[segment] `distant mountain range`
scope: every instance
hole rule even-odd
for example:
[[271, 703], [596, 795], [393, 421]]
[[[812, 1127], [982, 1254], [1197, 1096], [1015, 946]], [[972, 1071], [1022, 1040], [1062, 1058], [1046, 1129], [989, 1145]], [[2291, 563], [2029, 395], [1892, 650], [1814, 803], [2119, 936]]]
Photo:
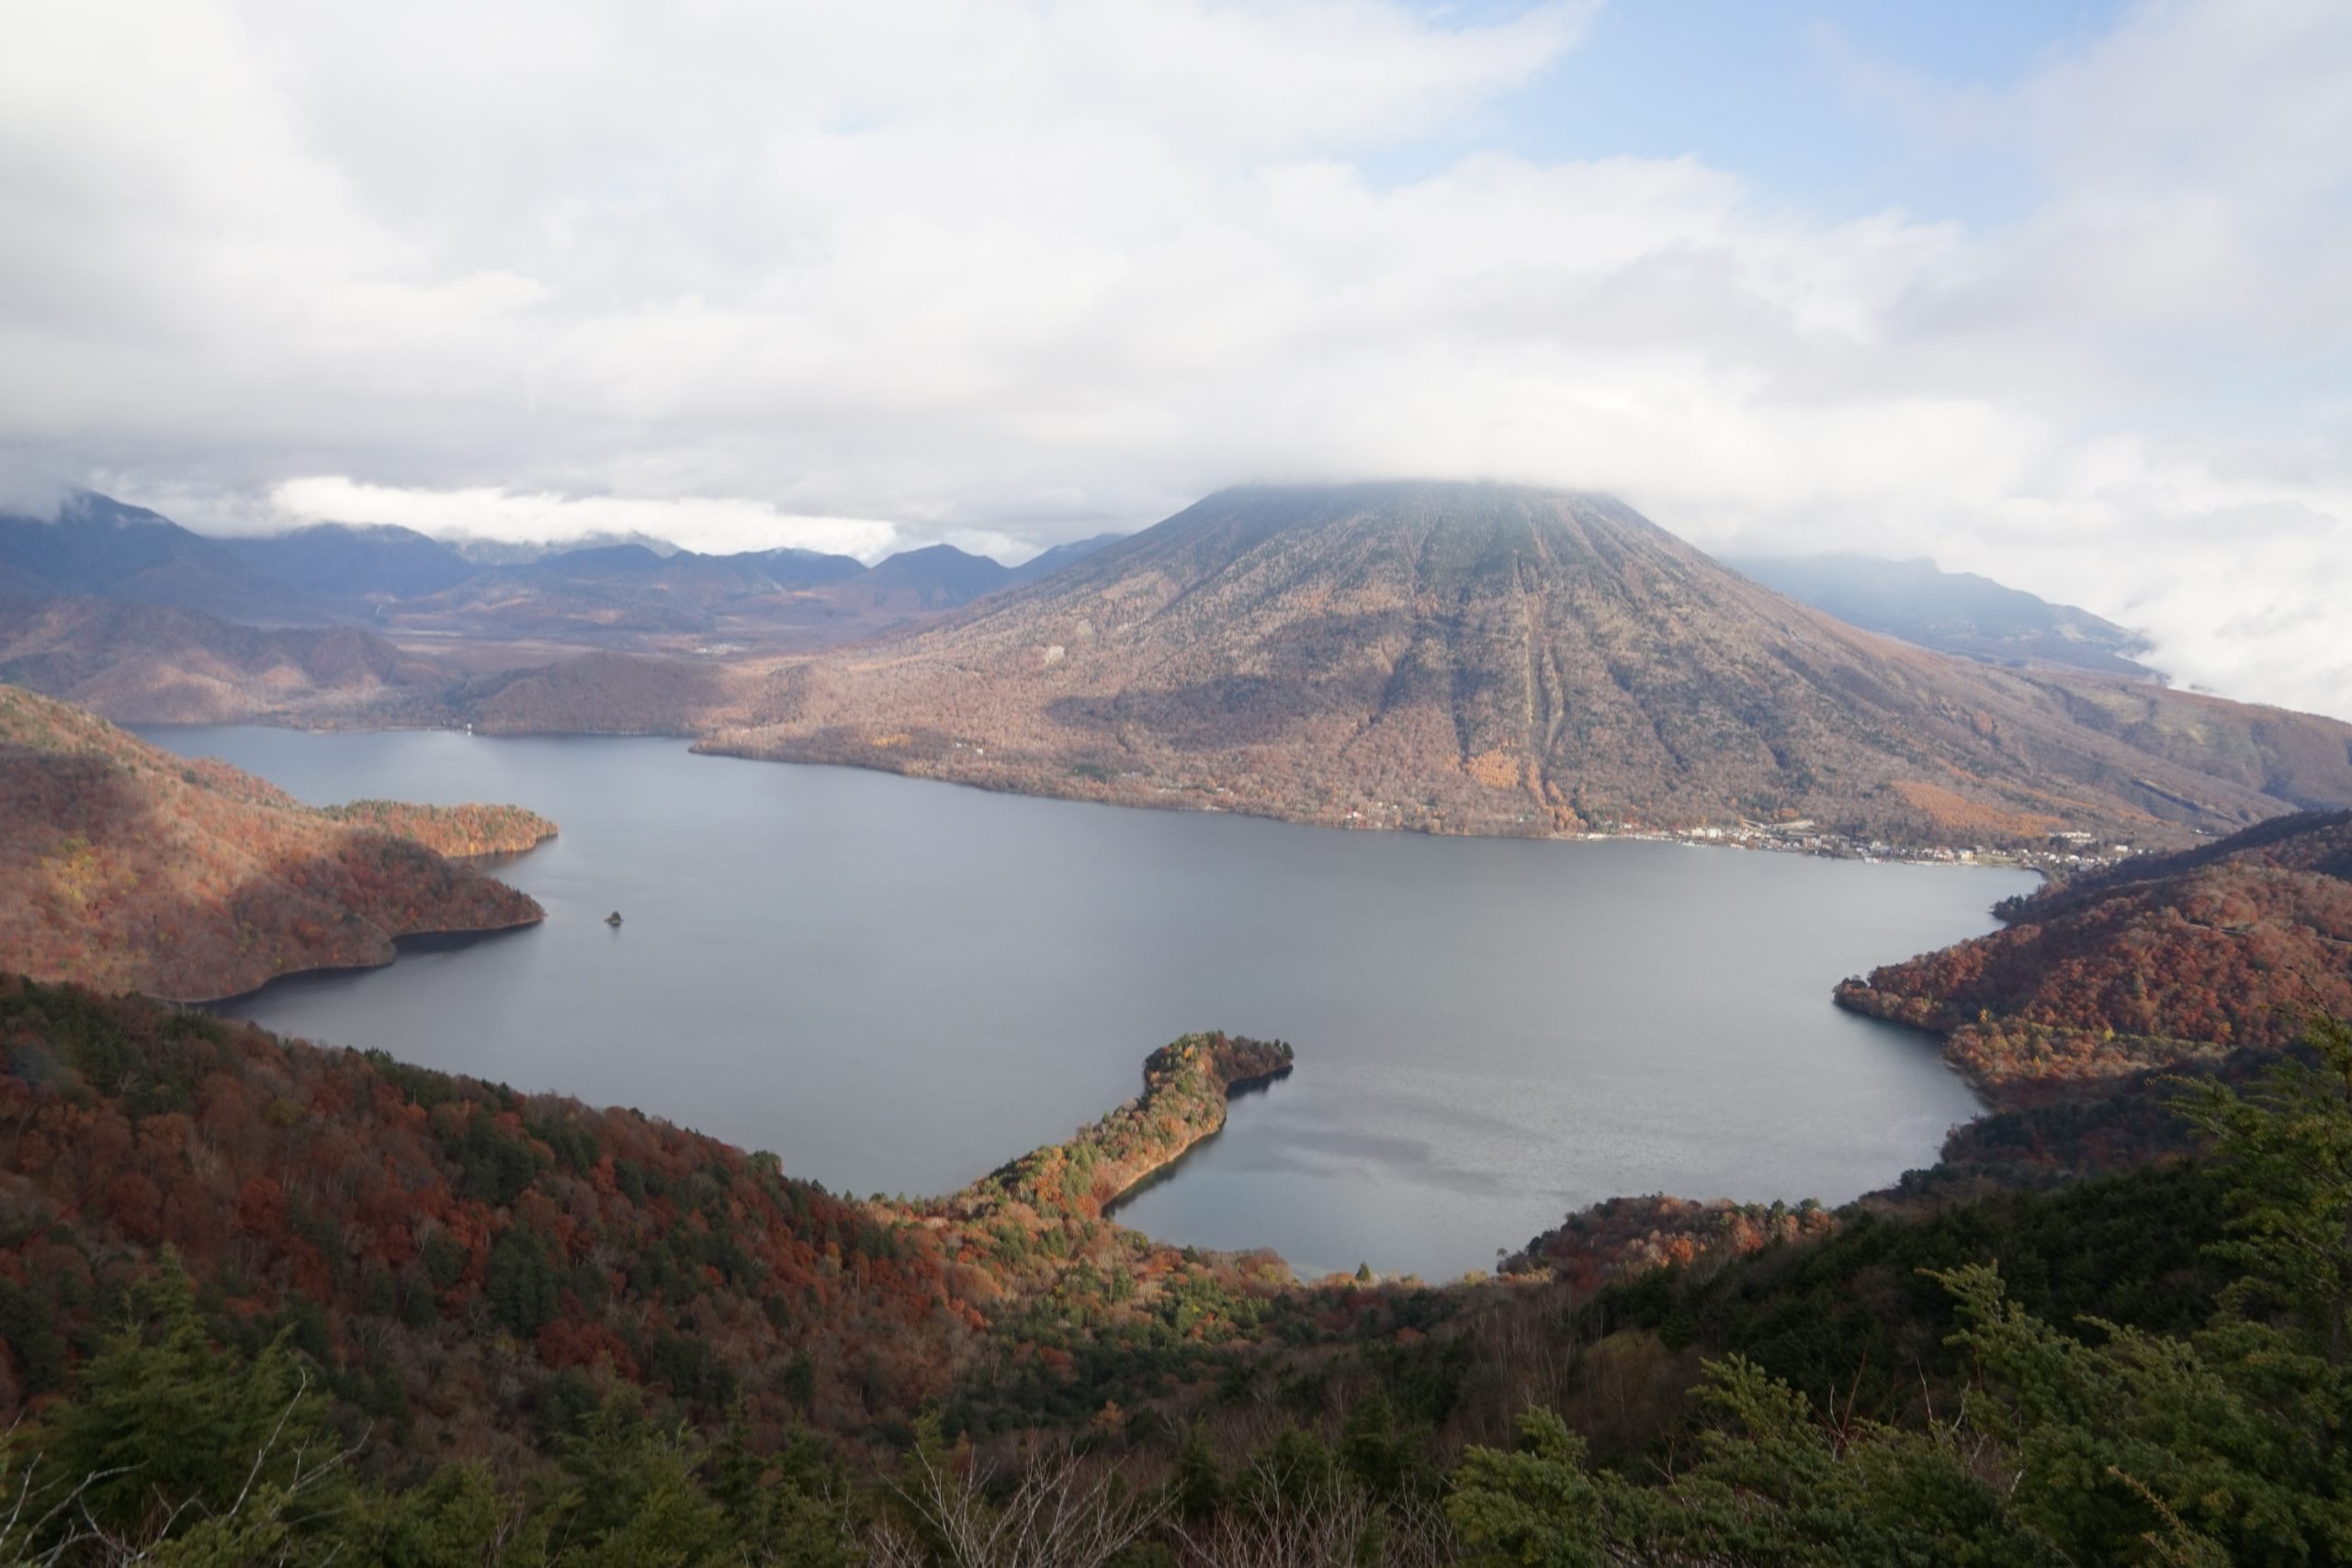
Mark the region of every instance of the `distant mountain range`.
[[1317, 821], [1496, 833], [1809, 819], [1841, 832], [1903, 842], [2020, 842], [2079, 826], [2157, 842], [2233, 829], [2293, 807], [2352, 804], [2352, 727], [2079, 671], [2011, 670], [1938, 653], [1853, 628], [1739, 576], [1606, 497], [1484, 485], [1401, 484], [1228, 491], [1050, 575], [889, 643], [779, 666], [775, 721], [718, 734], [711, 749], [780, 759], [849, 762], [1026, 792], [1245, 810]]
[[684, 652], [712, 643], [772, 650], [820, 647], [934, 616], [1079, 558], [1115, 536], [1057, 547], [1017, 570], [944, 544], [900, 553], [870, 567], [852, 557], [786, 548], [714, 557], [638, 536], [601, 539], [557, 549], [445, 542], [401, 526], [322, 524], [273, 536], [215, 539], [196, 534], [153, 512], [77, 491], [54, 520], [0, 515], [0, 596], [100, 598], [161, 605], [263, 626], [366, 625], [386, 633]]
[[260, 622], [317, 622], [330, 617], [329, 607], [302, 590], [272, 575], [227, 544], [195, 534], [158, 513], [79, 491], [63, 500], [54, 520], [0, 513], [0, 594], [25, 597], [86, 595], [198, 610], [209, 614]]
[[2155, 673], [2136, 660], [2150, 646], [2140, 635], [2075, 606], [2053, 604], [1978, 575], [1943, 571], [1927, 558], [1892, 560], [1846, 554], [1799, 557], [1724, 557], [1724, 564], [1780, 592], [1853, 625], [1939, 650], [2006, 664], [2051, 664], [2150, 677]]

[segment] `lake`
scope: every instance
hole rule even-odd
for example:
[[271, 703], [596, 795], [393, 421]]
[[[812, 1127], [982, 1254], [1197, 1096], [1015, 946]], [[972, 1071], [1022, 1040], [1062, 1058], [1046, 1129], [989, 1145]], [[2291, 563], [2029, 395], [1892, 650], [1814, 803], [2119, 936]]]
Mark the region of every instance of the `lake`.
[[362, 797], [520, 803], [560, 821], [561, 837], [497, 870], [547, 907], [542, 927], [407, 954], [385, 970], [286, 978], [223, 1009], [289, 1035], [384, 1050], [410, 1062], [649, 1111], [744, 1145], [777, 1150], [787, 1171], [852, 1192], [943, 1193], [1137, 1093], [1143, 1056], [1178, 1033], [1216, 1028], [1291, 1041], [1299, 1067], [1272, 1089], [1237, 1100], [1227, 1129], [1121, 1213], [1151, 1235], [1215, 1247], [1271, 1247], [1306, 1271], [1371, 1266], [1439, 1280], [1483, 1266], [1576, 1207], [1618, 1192], [1842, 1201], [1932, 1160], [1945, 1130], [1978, 1108], [1928, 1038], [1836, 1010], [1836, 980], [1990, 929], [1989, 906], [2034, 880], [2018, 871], [1841, 862], [1651, 842], [1542, 842], [1337, 831], [1221, 815], [1141, 811], [1010, 796], [863, 772], [692, 756], [678, 740], [145, 727], [143, 736], [177, 752], [223, 758], [317, 804]]

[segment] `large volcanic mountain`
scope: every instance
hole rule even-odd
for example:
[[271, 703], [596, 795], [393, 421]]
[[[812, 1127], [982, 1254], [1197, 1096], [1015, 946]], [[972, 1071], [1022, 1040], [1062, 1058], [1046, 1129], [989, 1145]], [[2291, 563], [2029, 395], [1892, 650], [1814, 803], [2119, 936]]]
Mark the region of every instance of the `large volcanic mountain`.
[[1737, 575], [1607, 497], [1488, 485], [1391, 484], [1230, 490], [1069, 567], [913, 636], [775, 668], [775, 722], [722, 731], [709, 749], [780, 759], [851, 762], [998, 787], [1147, 804], [1209, 806], [1313, 820], [1494, 833], [1815, 819], [1826, 829], [1910, 842], [2015, 842], [2080, 828], [2159, 844], [2235, 829], [2290, 808], [2352, 804], [2352, 726], [2175, 692], [2129, 678], [1994, 668], [1860, 632]]

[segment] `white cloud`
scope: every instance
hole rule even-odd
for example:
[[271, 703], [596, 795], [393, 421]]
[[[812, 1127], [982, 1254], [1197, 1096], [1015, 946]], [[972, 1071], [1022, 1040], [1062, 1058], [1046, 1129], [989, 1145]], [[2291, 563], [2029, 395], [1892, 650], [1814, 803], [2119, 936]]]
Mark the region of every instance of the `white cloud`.
[[[1461, 26], [1383, 0], [897, 0], [888, 4], [314, 6], [291, 0], [25, 0], [0, 56], [0, 448], [219, 525], [324, 515], [535, 536], [631, 528], [718, 548], [800, 541], [862, 553], [932, 538], [1034, 544], [1151, 521], [1215, 486], [1252, 478], [1460, 473], [1611, 488], [1702, 544], [1921, 551], [2147, 627], [2181, 677], [2236, 694], [2352, 715], [2352, 653], [2333, 630], [2352, 593], [2352, 413], [2340, 383], [2352, 340], [2352, 17], [2324, 0], [2153, 3], [2013, 91], [1914, 107], [1943, 134], [1996, 139], [2042, 182], [2026, 220], [1987, 231], [1886, 210], [1830, 221], [1769, 209], [1732, 173], [1687, 160], [1541, 161], [1497, 145], [1393, 178], [1395, 150], [1479, 141], [1488, 109], [1575, 44], [1587, 7], [1558, 5]], [[1871, 91], [1925, 98], [1937, 89], [1888, 74]]]
[[275, 526], [360, 520], [404, 526], [439, 537], [557, 541], [594, 535], [640, 534], [709, 554], [791, 547], [878, 559], [907, 543], [894, 525], [887, 521], [788, 513], [753, 502], [709, 498], [660, 499], [521, 494], [493, 488], [454, 491], [403, 489], [358, 484], [340, 476], [313, 476], [281, 481], [269, 493]]

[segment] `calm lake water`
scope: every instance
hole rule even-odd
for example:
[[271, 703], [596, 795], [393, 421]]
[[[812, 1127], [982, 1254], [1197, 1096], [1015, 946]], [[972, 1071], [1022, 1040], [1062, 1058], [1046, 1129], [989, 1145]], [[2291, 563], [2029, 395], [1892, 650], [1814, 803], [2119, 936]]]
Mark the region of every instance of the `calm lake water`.
[[522, 803], [560, 821], [562, 836], [498, 872], [547, 906], [546, 924], [360, 974], [290, 977], [227, 1009], [276, 1030], [600, 1103], [626, 1104], [781, 1156], [787, 1170], [852, 1192], [944, 1192], [1136, 1093], [1142, 1056], [1176, 1034], [1210, 1027], [1290, 1040], [1300, 1060], [1287, 1082], [1236, 1101], [1228, 1128], [1122, 1214], [1160, 1238], [1219, 1247], [1272, 1247], [1302, 1269], [1373, 1268], [1443, 1279], [1492, 1260], [1570, 1209], [1617, 1192], [1841, 1201], [1932, 1159], [1945, 1129], [1977, 1108], [1927, 1038], [1838, 1012], [1828, 998], [1837, 979], [1990, 928], [1989, 905], [2030, 883], [2025, 873], [1835, 862], [1641, 842], [1553, 843], [1342, 832], [1215, 815], [1149, 812], [1013, 797], [861, 772], [695, 757], [672, 739], [476, 738], [444, 732], [312, 735], [255, 727], [146, 729], [171, 750], [223, 758], [319, 804], [362, 796]]

